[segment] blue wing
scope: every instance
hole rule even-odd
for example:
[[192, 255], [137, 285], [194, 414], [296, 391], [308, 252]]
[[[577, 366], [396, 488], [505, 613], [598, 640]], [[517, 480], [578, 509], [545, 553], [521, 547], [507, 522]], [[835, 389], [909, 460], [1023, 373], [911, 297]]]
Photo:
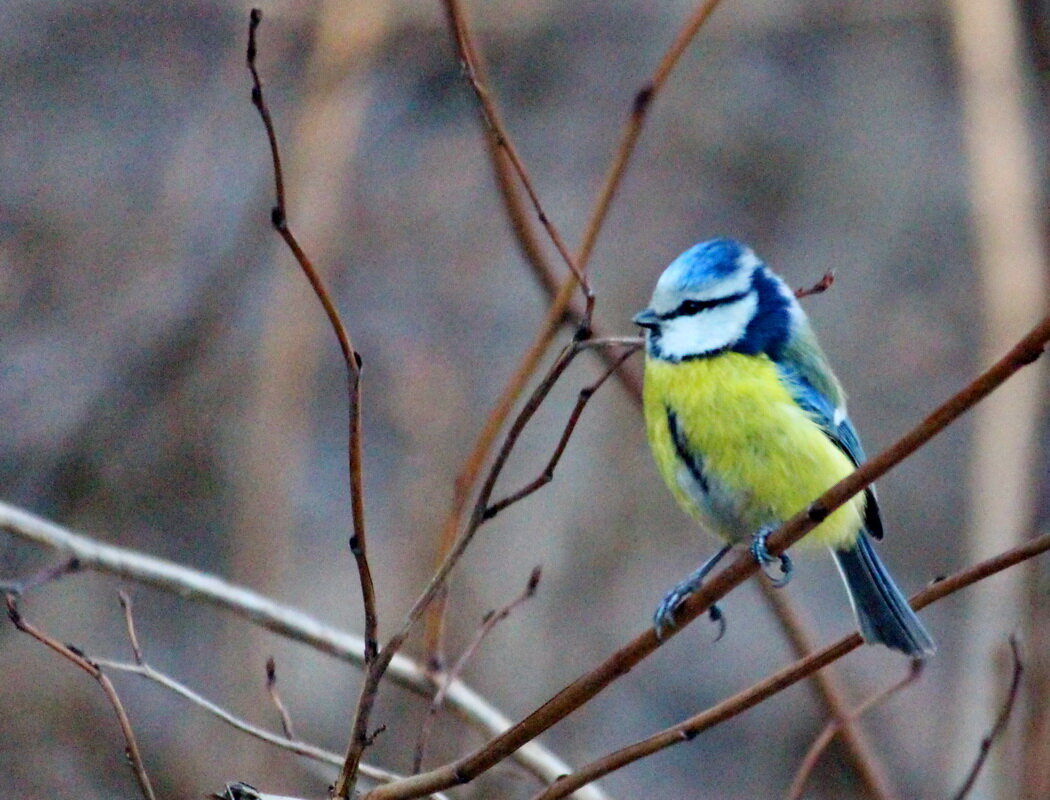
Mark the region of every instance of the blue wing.
[[[788, 361], [775, 361], [781, 379], [787, 387], [796, 403], [811, 415], [832, 443], [842, 451], [858, 467], [865, 459], [865, 455], [857, 433], [847, 416], [836, 424], [836, 407], [829, 399], [816, 389], [805, 375]], [[865, 526], [869, 534], [878, 539], [883, 538], [883, 528], [874, 486], [869, 486], [865, 491], [867, 501], [865, 505]]]

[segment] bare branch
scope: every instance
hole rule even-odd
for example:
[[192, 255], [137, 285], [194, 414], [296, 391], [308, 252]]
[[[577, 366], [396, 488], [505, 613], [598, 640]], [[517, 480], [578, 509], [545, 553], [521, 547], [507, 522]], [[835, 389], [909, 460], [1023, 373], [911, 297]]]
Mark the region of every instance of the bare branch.
[[263, 122], [270, 148], [275, 182], [276, 204], [271, 213], [272, 224], [288, 246], [321, 304], [338, 341], [347, 372], [349, 405], [349, 439], [348, 450], [350, 495], [353, 525], [350, 548], [356, 562], [361, 586], [365, 620], [365, 661], [369, 662], [374, 659], [377, 649], [377, 619], [374, 584], [367, 558], [363, 495], [362, 438], [360, 391], [362, 359], [351, 343], [349, 335], [327, 286], [288, 226], [282, 167], [274, 125], [263, 95], [261, 80], [255, 64], [257, 52], [256, 33], [262, 19], [262, 10], [252, 9], [250, 16], [247, 64], [253, 83], [251, 99]]
[[[899, 796], [891, 785], [882, 760], [860, 728], [851, 722], [848, 702], [837, 673], [831, 669], [825, 669], [811, 675], [809, 680], [832, 719], [843, 721], [840, 731], [840, 735], [859, 778], [872, 800], [898, 800]], [[788, 638], [796, 660], [804, 658], [817, 648], [803, 623], [799, 611], [788, 595], [775, 588], [770, 581], [758, 581], [757, 585], [760, 592], [767, 601]]]
[[[660, 750], [692, 739], [700, 733], [753, 707], [863, 645], [863, 641], [858, 633], [853, 633], [772, 675], [709, 709], [655, 735], [610, 754], [587, 765], [574, 774], [561, 778], [545, 791], [535, 796], [532, 800], [554, 800], [565, 797], [577, 788]], [[919, 610], [963, 588], [1050, 550], [1050, 534], [961, 571], [928, 587], [911, 598], [912, 607]], [[403, 786], [415, 784], [424, 774], [387, 786], [368, 795], [368, 800], [417, 797], [422, 795], [397, 791]]]
[[483, 512], [483, 520], [489, 520], [506, 508], [532, 494], [553, 480], [555, 470], [565, 450], [585, 407], [593, 395], [618, 368], [642, 345], [638, 344], [629, 346], [625, 352], [619, 355], [597, 380], [579, 391], [576, 402], [565, 427], [552, 455], [544, 469], [539, 476], [524, 487], [503, 499], [486, 507]]
[[585, 306], [581, 323], [582, 338], [589, 337], [589, 326], [595, 298], [585, 272], [577, 263], [558, 231], [545, 212], [529, 175], [501, 120], [497, 109], [475, 66], [475, 53], [458, 0], [445, 0], [445, 5], [465, 76], [478, 99], [486, 124], [491, 131], [497, 144], [506, 154], [530, 200], [538, 218], [559, 253], [571, 271], [573, 279], [578, 283], [584, 296]]
[[963, 800], [971, 791], [990, 753], [995, 740], [1000, 737], [1004, 730], [1019, 695], [1020, 684], [1023, 672], [1023, 666], [1016, 637], [1011, 635], [1009, 642], [1013, 658], [1013, 669], [1011, 683], [1002, 707], [996, 719], [990, 732], [982, 739], [977, 756], [967, 777], [958, 793], [954, 796], [953, 800]]
[[795, 290], [795, 298], [800, 299], [825, 292], [833, 285], [835, 278], [834, 270], [828, 270], [817, 283], [807, 288], [800, 288]]
[[14, 580], [0, 581], [0, 591], [9, 594], [20, 596], [32, 589], [40, 587], [60, 578], [79, 570], [81, 566], [75, 557], [58, 564], [47, 567], [21, 580]]
[[[78, 562], [80, 567], [150, 586], [186, 599], [204, 602], [228, 610], [254, 624], [339, 659], [359, 666], [363, 665], [364, 642], [361, 638], [331, 627], [311, 616], [291, 607], [277, 603], [253, 590], [229, 583], [213, 575], [75, 533], [24, 510], [0, 501], [0, 528], [23, 540], [54, 550]], [[472, 726], [493, 736], [511, 727], [511, 720], [460, 679], [449, 684], [446, 704]], [[534, 741], [515, 754], [515, 759], [528, 771], [547, 782], [571, 770], [567, 763]], [[391, 657], [388, 667], [390, 679], [399, 686], [428, 697], [432, 694], [433, 684], [424, 668], [411, 659], [398, 654]], [[589, 793], [590, 800], [604, 800], [604, 795], [596, 790]]]
[[125, 752], [143, 797], [147, 800], [155, 800], [155, 796], [138, 747], [136, 739], [126, 712], [111, 682], [99, 666], [99, 662], [91, 660], [83, 653], [49, 636], [39, 629], [29, 624], [22, 616], [18, 608], [15, 594], [6, 593], [6, 603], [9, 617], [16, 628], [32, 637], [71, 662], [92, 677], [99, 684], [113, 708], [126, 743]]
[[541, 568], [537, 566], [532, 570], [527, 585], [520, 595], [499, 609], [486, 614], [474, 636], [451, 669], [442, 676], [438, 689], [428, 709], [421, 728], [414, 755], [412, 774], [416, 774], [420, 771], [433, 723], [439, 710], [443, 707], [449, 684], [462, 674], [467, 664], [477, 651], [485, 637], [502, 621], [508, 617], [515, 609], [526, 602], [534, 596], [541, 577]]
[[266, 687], [269, 695], [279, 715], [283, 731], [286, 737], [291, 740], [297, 739], [290, 715], [277, 690], [276, 683], [276, 672], [275, 659], [271, 655], [266, 661]]
[[788, 800], [797, 800], [801, 797], [807, 781], [822, 754], [837, 734], [847, 729], [850, 723], [855, 722], [872, 708], [896, 694], [918, 679], [922, 674], [924, 662], [918, 659], [912, 659], [908, 674], [902, 679], [883, 690], [874, 694], [846, 716], [831, 720], [813, 743], [804, 758], [787, 794]]
[[[416, 797], [470, 781], [588, 701], [646, 657], [731, 590], [755, 574], [759, 567], [749, 552], [742, 552], [734, 561], [713, 577], [680, 607], [677, 627], [658, 638], [651, 627], [604, 662], [572, 683], [511, 729], [474, 752], [448, 765], [375, 790], [369, 794], [369, 800], [387, 800]], [[1050, 319], [1048, 315], [999, 361], [940, 407], [891, 447], [858, 468], [772, 534], [767, 543], [771, 554], [777, 555], [795, 543], [841, 505], [922, 446], [967, 410], [975, 405], [1015, 373], [1038, 358], [1050, 337]], [[843, 640], [841, 653], [834, 647], [820, 651], [811, 658], [822, 658], [821, 667], [860, 644], [860, 636], [854, 639]], [[583, 785], [601, 775], [594, 776], [573, 785]]]

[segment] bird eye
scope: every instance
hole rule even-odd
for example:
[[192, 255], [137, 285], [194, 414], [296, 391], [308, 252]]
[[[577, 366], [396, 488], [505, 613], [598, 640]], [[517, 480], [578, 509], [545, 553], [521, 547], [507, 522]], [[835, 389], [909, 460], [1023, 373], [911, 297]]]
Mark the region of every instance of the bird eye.
[[697, 300], [686, 300], [680, 305], [678, 310], [680, 314], [687, 315], [693, 315], [704, 309], [705, 305]]

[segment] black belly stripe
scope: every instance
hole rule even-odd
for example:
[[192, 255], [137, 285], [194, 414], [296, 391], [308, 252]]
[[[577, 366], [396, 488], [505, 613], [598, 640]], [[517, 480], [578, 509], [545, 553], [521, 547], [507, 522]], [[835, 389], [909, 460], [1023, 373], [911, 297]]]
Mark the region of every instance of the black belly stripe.
[[669, 432], [678, 458], [686, 465], [689, 472], [705, 494], [709, 492], [708, 484], [702, 470], [702, 461], [696, 456], [689, 453], [685, 440], [678, 423], [676, 414], [668, 408], [666, 414]]

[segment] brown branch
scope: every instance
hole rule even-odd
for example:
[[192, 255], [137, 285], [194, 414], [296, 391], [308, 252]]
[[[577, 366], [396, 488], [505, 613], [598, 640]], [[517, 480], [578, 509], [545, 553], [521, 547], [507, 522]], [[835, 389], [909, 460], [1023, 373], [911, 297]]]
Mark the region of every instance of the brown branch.
[[[814, 690], [832, 718], [842, 722], [840, 734], [852, 764], [872, 800], [896, 800], [899, 796], [892, 788], [881, 760], [862, 731], [852, 723], [847, 699], [836, 673], [830, 669], [824, 669], [809, 677]], [[758, 581], [757, 585], [761, 594], [767, 601], [788, 639], [796, 660], [804, 658], [816, 649], [796, 607], [787, 594], [775, 588], [770, 581]]]
[[361, 586], [365, 620], [364, 631], [366, 664], [375, 658], [377, 647], [377, 619], [374, 584], [367, 558], [363, 492], [361, 406], [360, 399], [362, 358], [352, 345], [345, 326], [325, 283], [288, 226], [283, 174], [275, 128], [263, 94], [261, 81], [255, 62], [257, 53], [256, 34], [262, 19], [261, 9], [251, 9], [247, 61], [253, 84], [251, 98], [264, 124], [272, 158], [275, 185], [276, 203], [271, 213], [271, 222], [293, 255], [321, 304], [338, 341], [347, 372], [349, 405], [348, 468], [353, 532], [350, 541], [350, 549], [355, 559]]
[[485, 637], [502, 621], [506, 619], [513, 611], [533, 597], [538, 587], [541, 575], [541, 569], [538, 565], [532, 571], [526, 586], [522, 593], [499, 609], [488, 612], [471, 640], [453, 666], [443, 675], [438, 688], [425, 716], [417, 742], [413, 760], [412, 774], [416, 774], [420, 771], [433, 723], [437, 714], [443, 706], [451, 682], [461, 676], [467, 664], [477, 651]]
[[[661, 640], [650, 627], [601, 664], [566, 687], [518, 724], [472, 753], [448, 765], [378, 789], [368, 794], [369, 800], [416, 797], [470, 781], [594, 697], [613, 681], [627, 672], [727, 593], [757, 572], [758, 566], [750, 553], [743, 552], [723, 570], [714, 576], [682, 605], [676, 615], [677, 627], [665, 633]], [[936, 410], [895, 444], [858, 468], [772, 534], [767, 543], [771, 554], [777, 555], [798, 541], [838, 507], [914, 452], [1015, 373], [1038, 358], [1050, 337], [1050, 317], [1046, 317], [995, 364]], [[822, 667], [860, 644], [859, 634], [811, 656]]]
[[[853, 633], [772, 675], [709, 709], [655, 735], [596, 760], [572, 775], [561, 778], [545, 791], [535, 796], [532, 800], [558, 800], [581, 786], [653, 753], [679, 743], [692, 740], [698, 734], [741, 713], [805, 678], [861, 646], [863, 641], [858, 633]], [[915, 595], [911, 600], [912, 607], [919, 610], [963, 588], [1050, 550], [1050, 535], [1039, 538], [959, 572], [949, 578], [937, 582]], [[420, 796], [415, 794], [372, 793], [368, 798], [406, 798]], [[392, 790], [417, 778], [409, 778], [400, 783], [387, 785]]]
[[953, 796], [953, 800], [963, 800], [971, 791], [989, 755], [995, 740], [1000, 737], [1004, 730], [1019, 695], [1020, 685], [1023, 672], [1023, 666], [1016, 637], [1011, 635], [1009, 642], [1013, 658], [1013, 669], [1011, 683], [1002, 707], [990, 731], [982, 740], [980, 744], [978, 754], [965, 781], [959, 791]]
[[[593, 310], [595, 296], [585, 273], [571, 253], [557, 229], [544, 210], [532, 181], [504, 125], [488, 90], [484, 85], [475, 64], [475, 53], [458, 0], [445, 0], [445, 7], [465, 76], [479, 102], [485, 123], [499, 145], [506, 154], [530, 200], [538, 219], [569, 269], [573, 279], [579, 286], [584, 297], [585, 305], [581, 329], [587, 331]], [[590, 334], [588, 330], [583, 338]]]
[[807, 288], [800, 288], [795, 290], [794, 294], [797, 299], [801, 299], [810, 296], [820, 294], [826, 291], [833, 285], [835, 278], [834, 270], [828, 270], [818, 282]]
[[350, 797], [354, 788], [356, 766], [368, 744], [367, 724], [383, 674], [390, 660], [402, 646], [409, 633], [424, 611], [443, 589], [449, 574], [467, 548], [481, 524], [496, 481], [526, 425], [541, 405], [557, 381], [579, 353], [591, 347], [603, 344], [590, 341], [577, 341], [564, 349], [517, 416], [508, 433], [476, 501], [468, 524], [409, 611], [402, 626], [379, 652], [378, 656], [368, 666], [359, 693], [354, 729], [348, 749], [346, 761], [334, 789], [334, 798]]
[[619, 146], [608, 171], [593, 212], [584, 233], [577, 260], [580, 265], [586, 265], [615, 196], [621, 184], [652, 103], [662, 89], [681, 56], [718, 4], [720, 0], [702, 0], [686, 21], [650, 79], [635, 95], [630, 113], [622, 132]]
[[918, 679], [922, 674], [924, 662], [918, 659], [912, 659], [908, 674], [902, 679], [883, 690], [874, 694], [854, 710], [847, 715], [831, 720], [812, 744], [805, 756], [787, 794], [788, 800], [797, 800], [801, 797], [807, 781], [820, 758], [837, 734], [848, 729], [849, 724], [855, 722], [872, 708], [896, 694]]
[[96, 662], [88, 658], [85, 654], [69, 645], [63, 644], [27, 622], [20, 613], [15, 595], [8, 592], [5, 597], [9, 617], [16, 628], [32, 637], [71, 662], [92, 677], [100, 686], [113, 708], [126, 743], [125, 754], [133, 771], [143, 797], [147, 800], [155, 800], [155, 796], [138, 747], [128, 716], [112, 683]]
[[555, 470], [565, 450], [586, 405], [594, 394], [617, 369], [635, 352], [641, 347], [641, 341], [617, 356], [613, 362], [596, 381], [580, 390], [576, 402], [559, 440], [547, 464], [539, 476], [519, 490], [485, 508], [483, 514], [483, 520], [489, 520], [506, 508], [532, 494], [553, 480]]

